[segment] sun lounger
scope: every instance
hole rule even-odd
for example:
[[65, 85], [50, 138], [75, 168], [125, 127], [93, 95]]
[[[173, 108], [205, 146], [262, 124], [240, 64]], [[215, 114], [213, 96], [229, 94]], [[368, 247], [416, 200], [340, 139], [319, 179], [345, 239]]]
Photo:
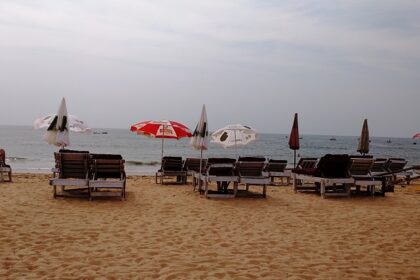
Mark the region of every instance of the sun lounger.
[[[269, 176], [271, 181], [270, 184], [273, 185], [286, 185], [286, 186], [290, 184], [291, 170], [287, 170], [286, 168], [287, 164], [287, 160], [280, 160], [270, 159], [266, 164], [264, 168], [264, 171], [268, 173], [268, 177]], [[275, 182], [275, 178], [280, 178], [281, 182], [280, 184]], [[286, 184], [284, 184], [283, 179], [286, 179]]]
[[[53, 187], [54, 199], [58, 196], [77, 196], [90, 197], [88, 184], [89, 182], [89, 153], [78, 153], [57, 153], [55, 157], [58, 163], [58, 171], [57, 176], [50, 180], [50, 183]], [[65, 189], [66, 186], [77, 187], [76, 189]], [[57, 191], [57, 186], [61, 186], [61, 191], [59, 194]]]
[[263, 161], [243, 161], [239, 160], [236, 165], [236, 170], [239, 177], [239, 184], [246, 184], [246, 191], [249, 191], [249, 186], [254, 185], [263, 187], [262, 196], [266, 198], [266, 188], [270, 181], [268, 174], [263, 171], [265, 164]]
[[119, 197], [123, 200], [125, 196], [126, 176], [124, 166], [124, 161], [121, 155], [103, 154], [90, 154], [90, 167], [91, 179], [89, 180], [90, 200], [94, 197]]
[[[184, 162], [183, 170], [186, 171], [186, 177], [187, 175], [186, 182], [187, 183], [188, 176], [192, 176], [193, 180], [194, 181], [194, 174], [200, 172], [200, 158], [186, 158]], [[202, 159], [201, 162], [201, 169], [202, 171], [205, 170], [207, 163], [207, 159]], [[194, 182], [193, 183], [194, 186]]]
[[6, 181], [4, 178], [4, 174], [7, 174], [8, 176], [8, 182], [12, 182], [12, 169], [10, 165], [6, 164], [6, 158], [5, 151], [2, 149], [0, 149], [0, 182], [2, 182]]
[[183, 168], [183, 164], [182, 157], [171, 157], [167, 156], [162, 158], [162, 160], [161, 169], [158, 170], [155, 175], [155, 179], [156, 185], [158, 182], [158, 178], [160, 179], [159, 183], [164, 185], [164, 178], [172, 177], [176, 177], [176, 183], [186, 184], [186, 179], [187, 173]]
[[359, 156], [355, 157], [351, 156], [351, 165], [349, 171], [351, 175], [354, 180], [354, 185], [356, 188], [356, 193], [360, 193], [362, 187], [366, 187], [368, 193], [374, 196], [376, 191], [376, 187], [382, 187], [382, 180], [375, 180], [375, 177], [370, 174], [374, 161], [372, 157], [361, 157]]
[[[204, 192], [204, 183], [206, 178], [207, 172], [207, 171], [211, 165], [218, 164], [228, 164], [233, 165], [236, 163], [236, 159], [230, 158], [218, 157], [214, 157], [212, 158], [208, 158], [207, 161], [206, 167], [203, 169], [201, 175], [199, 172], [195, 172], [193, 176], [193, 183], [194, 191], [196, 188], [198, 184], [198, 189], [200, 193]], [[220, 189], [220, 187], [221, 183], [218, 183]]]
[[[235, 175], [235, 167], [233, 163], [225, 162], [227, 163], [211, 163], [208, 167], [205, 175], [201, 177], [203, 184], [199, 183], [199, 186], [204, 185], [204, 194], [206, 198], [233, 198], [236, 196], [238, 184], [238, 176]], [[217, 192], [209, 190], [209, 185], [212, 181], [217, 183]], [[231, 183], [233, 183], [233, 193], [229, 193], [228, 186]]]
[[[320, 159], [316, 168], [309, 168], [305, 169], [301, 168], [296, 168], [292, 170], [293, 186], [295, 192], [300, 191], [312, 190], [319, 191], [322, 197], [331, 196], [350, 196], [350, 185], [354, 183], [354, 179], [350, 177], [349, 171], [350, 163], [350, 157], [347, 155], [337, 155], [327, 154]], [[302, 186], [299, 182], [302, 181], [308, 181], [314, 184], [308, 187], [306, 186]]]
[[300, 158], [296, 166], [296, 168], [301, 169], [315, 168], [318, 161], [318, 159], [316, 158]]

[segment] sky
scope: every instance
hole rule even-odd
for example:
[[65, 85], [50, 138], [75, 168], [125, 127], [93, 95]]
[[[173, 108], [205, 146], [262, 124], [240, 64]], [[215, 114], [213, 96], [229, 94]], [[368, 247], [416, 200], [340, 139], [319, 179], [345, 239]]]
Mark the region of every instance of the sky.
[[68, 112], [77, 116], [93, 128], [127, 128], [139, 121], [164, 119], [175, 120], [194, 128], [199, 119], [202, 105], [206, 105], [210, 130], [215, 130], [228, 124], [239, 123], [251, 126], [261, 133], [290, 133], [294, 112], [299, 114], [300, 134], [359, 135], [364, 118], [368, 118], [370, 134], [374, 136], [395, 137], [410, 137], [420, 129], [420, 1], [412, 0], [295, 1], [253, 0], [234, 1], [222, 0], [205, 1], [193, 0], [164, 1], [160, 0], [88, 0], [84, 1], [42, 0], [0, 0], [0, 125], [31, 125], [35, 119], [57, 111], [61, 98], [66, 98]]

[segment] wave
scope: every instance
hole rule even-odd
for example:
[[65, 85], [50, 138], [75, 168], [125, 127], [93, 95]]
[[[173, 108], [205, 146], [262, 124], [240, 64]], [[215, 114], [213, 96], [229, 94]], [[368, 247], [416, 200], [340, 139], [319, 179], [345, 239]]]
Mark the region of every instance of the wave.
[[126, 162], [127, 165], [140, 166], [146, 165], [147, 166], [155, 166], [159, 164], [159, 162], [155, 161], [146, 162], [140, 161], [129, 160], [127, 161]]

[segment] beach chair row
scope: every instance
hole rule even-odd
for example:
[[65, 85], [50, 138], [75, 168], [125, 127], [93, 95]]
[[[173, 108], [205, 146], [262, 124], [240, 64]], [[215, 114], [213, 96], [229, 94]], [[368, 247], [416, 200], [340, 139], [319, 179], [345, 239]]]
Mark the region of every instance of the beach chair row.
[[[86, 151], [79, 151], [63, 150], [54, 154], [55, 160], [55, 167], [53, 170], [53, 178], [49, 181], [53, 188], [54, 199], [58, 196], [83, 197], [87, 197], [90, 201], [95, 197], [105, 196], [107, 197], [114, 196], [124, 199], [125, 197], [126, 175], [124, 166], [125, 162], [121, 155], [109, 154], [93, 154]], [[57, 191], [57, 187], [61, 187], [61, 191]]]
[[279, 184], [275, 181], [276, 177], [281, 179], [281, 184], [284, 184], [283, 179], [286, 179], [286, 184], [288, 186], [291, 173], [289, 168], [287, 170], [287, 160], [266, 159], [265, 157], [239, 157], [238, 159], [228, 158], [209, 158], [200, 160], [200, 158], [187, 158], [184, 160], [180, 157], [163, 157], [161, 167], [155, 174], [155, 183], [164, 183], [164, 179], [172, 177], [176, 177], [176, 182], [183, 184], [187, 183], [188, 177], [193, 177], [193, 174], [201, 172], [205, 173], [209, 166], [213, 164], [227, 163], [228, 164], [236, 163], [242, 161], [248, 161], [246, 162], [254, 161], [259, 163], [263, 162], [263, 171], [267, 174], [271, 181], [270, 184]]
[[405, 180], [410, 181], [406, 177], [411, 175], [403, 173], [412, 168], [404, 169], [407, 163], [406, 159], [396, 158], [383, 159], [381, 158], [375, 159], [371, 156], [353, 156], [345, 154], [337, 155], [328, 154], [316, 161], [316, 166], [310, 168], [299, 166], [292, 170], [293, 187], [295, 192], [300, 191], [314, 191], [319, 192], [322, 197], [331, 196], [350, 196], [352, 191], [359, 193], [364, 189], [369, 194], [374, 195], [378, 193], [384, 196], [386, 192], [393, 192], [395, 184], [400, 183], [399, 176], [405, 174]]

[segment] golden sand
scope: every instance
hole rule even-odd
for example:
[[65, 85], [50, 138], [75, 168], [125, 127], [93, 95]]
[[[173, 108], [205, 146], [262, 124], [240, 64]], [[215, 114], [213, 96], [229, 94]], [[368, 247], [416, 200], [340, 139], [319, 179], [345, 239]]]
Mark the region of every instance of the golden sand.
[[202, 198], [191, 186], [155, 185], [151, 177], [129, 177], [127, 187], [127, 201], [100, 199], [92, 201], [64, 198], [52, 199], [52, 187], [48, 185], [49, 175], [19, 174], [14, 176], [14, 183], [0, 183], [0, 279], [420, 279], [420, 194], [415, 185], [404, 188], [398, 187], [395, 193], [373, 199], [368, 197], [336, 198], [322, 199], [316, 194], [295, 194], [290, 187], [269, 187], [266, 199], [255, 199], [215, 200]]

